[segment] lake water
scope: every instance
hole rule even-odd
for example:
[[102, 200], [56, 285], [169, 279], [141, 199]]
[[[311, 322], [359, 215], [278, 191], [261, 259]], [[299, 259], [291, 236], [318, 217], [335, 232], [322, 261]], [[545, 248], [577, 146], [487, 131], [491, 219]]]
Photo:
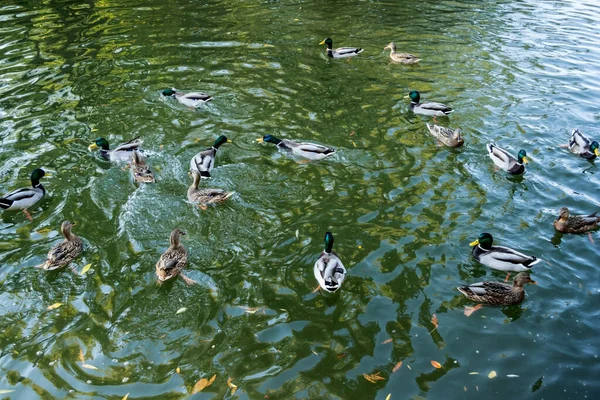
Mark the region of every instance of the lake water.
[[[10, 399], [137, 399], [177, 399], [189, 397], [196, 382], [216, 376], [194, 399], [387, 399], [501, 399], [592, 399], [600, 396], [599, 235], [556, 235], [552, 223], [562, 205], [581, 215], [600, 209], [599, 167], [562, 149], [573, 128], [599, 139], [600, 6], [594, 1], [251, 1], [28, 1], [4, 0], [0, 6], [0, 190], [3, 194], [28, 184], [32, 169], [41, 167], [53, 174], [42, 181], [49, 194], [32, 209], [33, 223], [20, 212], [3, 212], [0, 227], [0, 397]], [[462, 311], [471, 304], [454, 287], [486, 279], [503, 280], [505, 275], [474, 262], [468, 243], [487, 230], [497, 242], [543, 258], [531, 274], [539, 285], [526, 287], [526, 300], [516, 307], [485, 307], [467, 318]], [[221, 146], [210, 186], [237, 192], [227, 203], [204, 211], [186, 202], [189, 159], [223, 133], [234, 142]], [[98, 136], [114, 145], [141, 135], [158, 183], [135, 185], [130, 173], [86, 150]], [[439, 124], [463, 129], [466, 144], [460, 149], [439, 148], [425, 130], [430, 118], [411, 114], [405, 95], [419, 89], [423, 99], [444, 102], [457, 110]], [[65, 218], [79, 223], [73, 231], [84, 239], [86, 250], [73, 267], [93, 266], [84, 276], [65, 271], [45, 273], [35, 267], [61, 238], [58, 227]], [[191, 254], [186, 274], [199, 284], [189, 287], [181, 280], [157, 287], [154, 266], [175, 226], [188, 231], [183, 243]], [[335, 248], [349, 272], [343, 288], [333, 296], [317, 292], [312, 269], [328, 229], [335, 233]], [[325, 161], [306, 163], [254, 140], [266, 134], [327, 144], [338, 151]], [[495, 172], [484, 146], [492, 140], [514, 153], [526, 148], [531, 161], [523, 178]], [[214, 101], [194, 111], [160, 95], [163, 88], [213, 94]], [[360, 46], [365, 52], [349, 61], [327, 59], [319, 42], [329, 35], [338, 46]], [[423, 59], [416, 67], [393, 64], [382, 48], [391, 41]], [[383, 379], [370, 383], [362, 374], [376, 374]], [[436, 330], [431, 322], [434, 313], [440, 322]]]

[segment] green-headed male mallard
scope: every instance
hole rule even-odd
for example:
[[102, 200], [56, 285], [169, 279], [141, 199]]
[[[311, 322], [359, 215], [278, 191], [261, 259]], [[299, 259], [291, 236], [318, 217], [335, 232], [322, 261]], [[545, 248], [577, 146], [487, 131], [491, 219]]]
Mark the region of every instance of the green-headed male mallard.
[[131, 164], [133, 176], [135, 181], [141, 183], [151, 183], [155, 182], [155, 178], [153, 172], [149, 168], [146, 162], [145, 158], [141, 153], [137, 151], [132, 151], [132, 162]]
[[459, 147], [463, 145], [464, 141], [460, 133], [460, 129], [452, 130], [452, 129], [436, 125], [432, 125], [426, 124], [430, 134], [434, 137], [441, 143], [449, 147]]
[[139, 149], [143, 142], [140, 137], [136, 137], [127, 142], [117, 146], [114, 150], [110, 150], [108, 141], [104, 138], [99, 138], [93, 143], [88, 146], [88, 151], [93, 151], [99, 148], [101, 156], [105, 159], [112, 162], [127, 162], [131, 160], [133, 151], [139, 150]]
[[415, 55], [408, 53], [396, 53], [397, 48], [395, 43], [391, 42], [383, 49], [390, 49], [390, 57], [392, 61], [405, 64], [417, 64], [420, 60]]
[[64, 240], [47, 253], [47, 259], [41, 267], [45, 270], [55, 270], [66, 266], [69, 264], [83, 252], [83, 242], [81, 238], [71, 233], [71, 228], [77, 224], [75, 224], [67, 220], [61, 224], [61, 232], [64, 238]]
[[322, 45], [325, 44], [327, 45], [326, 56], [333, 58], [346, 58], [350, 57], [355, 56], [362, 52], [363, 50], [362, 48], [344, 47], [333, 50], [333, 42], [331, 38], [327, 38], [318, 44]]
[[414, 113], [419, 114], [434, 116], [446, 116], [454, 111], [451, 108], [441, 103], [434, 102], [430, 102], [420, 103], [420, 93], [417, 91], [411, 91], [408, 96], [411, 100], [410, 104], [410, 108]]
[[193, 184], [188, 188], [187, 197], [190, 202], [198, 203], [202, 206], [205, 206], [207, 204], [212, 204], [222, 202], [226, 200], [234, 194], [234, 192], [227, 192], [221, 189], [206, 188], [202, 189], [198, 189], [199, 184], [201, 177], [199, 173], [195, 171], [192, 171], [191, 174], [193, 178]]
[[198, 153], [191, 159], [190, 164], [190, 170], [198, 172], [202, 178], [210, 178], [210, 173], [214, 167], [215, 159], [217, 151], [222, 144], [227, 143], [233, 142], [225, 136], [221, 134], [216, 140], [212, 146]]
[[471, 300], [477, 302], [500, 306], [511, 305], [517, 304], [523, 301], [525, 295], [524, 290], [524, 285], [528, 283], [536, 284], [525, 271], [515, 275], [512, 285], [500, 282], [489, 281], [476, 283], [470, 285], [457, 288], [462, 294]]
[[542, 261], [534, 256], [529, 256], [507, 247], [501, 246], [493, 246], [493, 238], [491, 234], [487, 233], [482, 233], [478, 238], [469, 245], [473, 246], [472, 255], [477, 261], [484, 265], [494, 269], [506, 272], [513, 271], [517, 272], [528, 271], [536, 264]]
[[156, 274], [159, 282], [161, 283], [167, 281], [180, 275], [188, 285], [196, 282], [184, 276], [182, 272], [187, 264], [188, 253], [184, 246], [180, 244], [180, 237], [187, 234], [183, 230], [176, 228], [170, 233], [170, 247], [161, 255], [159, 260], [156, 265]]
[[599, 144], [596, 140], [592, 141], [584, 135], [577, 129], [574, 129], [572, 132], [568, 147], [571, 152], [580, 156], [586, 159], [593, 159], [600, 155], [600, 151]]
[[553, 224], [556, 230], [565, 233], [584, 233], [597, 228], [600, 221], [600, 217], [596, 215], [596, 212], [588, 215], [570, 215], [567, 207], [562, 207], [559, 212], [559, 219], [554, 221]]
[[332, 293], [338, 290], [343, 284], [346, 274], [346, 269], [337, 255], [332, 249], [334, 242], [334, 238], [331, 232], [326, 232], [325, 237], [325, 249], [317, 260], [314, 265], [314, 275], [318, 282], [320, 287], [327, 291]]
[[527, 154], [525, 150], [521, 149], [516, 158], [505, 150], [499, 147], [494, 142], [487, 145], [488, 154], [497, 167], [513, 175], [519, 175], [525, 172], [524, 164], [528, 164]]
[[7, 210], [14, 210], [18, 209], [22, 210], [30, 222], [33, 219], [27, 210], [42, 199], [46, 193], [45, 189], [39, 180], [46, 175], [45, 171], [38, 168], [33, 171], [31, 175], [31, 181], [32, 187], [18, 189], [0, 198], [0, 208]]
[[168, 97], [172, 97], [181, 103], [189, 107], [195, 108], [202, 104], [206, 103], [212, 100], [212, 97], [206, 94], [198, 92], [194, 92], [184, 93], [178, 92], [174, 89], [167, 89], [162, 92], [162, 96]]
[[262, 138], [255, 139], [260, 143], [266, 142], [275, 144], [279, 148], [289, 151], [298, 156], [311, 160], [321, 160], [335, 153], [334, 149], [322, 145], [310, 143], [301, 143], [285, 139], [281, 140], [271, 135], [266, 135]]

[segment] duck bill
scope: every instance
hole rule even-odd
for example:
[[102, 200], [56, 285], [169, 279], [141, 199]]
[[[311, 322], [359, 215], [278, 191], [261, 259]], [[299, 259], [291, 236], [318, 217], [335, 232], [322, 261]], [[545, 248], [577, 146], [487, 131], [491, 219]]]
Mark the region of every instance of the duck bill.
[[405, 95], [404, 97], [403, 95], [403, 99], [408, 99], [411, 97], [409, 95]]
[[256, 142], [260, 143], [264, 143], [264, 142], [263, 138], [258, 138], [257, 137]]
[[98, 149], [98, 146], [94, 143], [93, 143], [89, 145], [88, 148], [89, 151], [94, 151]]
[[523, 157], [523, 164], [528, 164], [529, 162], [528, 158], [527, 157]]
[[479, 245], [479, 241], [478, 239], [474, 241], [469, 244], [471, 247]]
[[535, 281], [531, 280], [529, 283], [536, 285], [538, 284], [537, 281]]
[[228, 143], [232, 143], [232, 140], [228, 139], [227, 142]]
[[599, 157], [600, 157], [600, 149], [596, 148], [594, 151], [594, 154]]
[[325, 44], [325, 40], [324, 40], [320, 42], [319, 45], [321, 45]]

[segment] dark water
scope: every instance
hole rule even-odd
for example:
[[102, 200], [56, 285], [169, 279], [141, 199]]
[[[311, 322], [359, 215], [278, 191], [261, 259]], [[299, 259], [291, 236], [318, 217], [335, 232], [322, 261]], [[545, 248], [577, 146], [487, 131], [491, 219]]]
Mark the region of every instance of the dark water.
[[[50, 194], [33, 209], [33, 223], [18, 212], [2, 213], [0, 248], [0, 392], [3, 399], [123, 398], [186, 399], [198, 379], [216, 376], [214, 383], [193, 398], [288, 399], [389, 399], [494, 398], [577, 399], [599, 397], [598, 247], [584, 235], [558, 236], [551, 225], [560, 207], [567, 206], [577, 213], [589, 213], [600, 207], [597, 166], [560, 149], [574, 126], [598, 139], [599, 6], [593, 1], [304, 2], [66, 1], [23, 2], [8, 0], [0, 4], [0, 190], [4, 193], [27, 184], [30, 171], [41, 166], [54, 175], [43, 180]], [[453, 287], [483, 279], [505, 278], [471, 260], [468, 243], [486, 230], [500, 243], [544, 258], [532, 274], [540, 285], [527, 287], [527, 298], [520, 306], [482, 309], [467, 319], [462, 311], [467, 302]], [[234, 141], [221, 147], [211, 186], [237, 191], [227, 204], [202, 211], [186, 202], [188, 160], [222, 133]], [[140, 135], [159, 182], [137, 187], [128, 173], [88, 152], [87, 145], [98, 136], [105, 136], [113, 145]], [[438, 147], [426, 133], [428, 118], [412, 115], [403, 96], [415, 88], [425, 99], [445, 102], [457, 110], [444, 124], [463, 129], [467, 144], [457, 151]], [[64, 218], [79, 222], [75, 232], [84, 238], [87, 250], [74, 267], [93, 266], [83, 277], [65, 271], [45, 274], [34, 268], [60, 238], [58, 229]], [[190, 261], [186, 274], [200, 283], [188, 288], [181, 280], [158, 288], [153, 268], [174, 226], [185, 228]], [[312, 269], [326, 230], [335, 232], [335, 248], [348, 269], [348, 278], [338, 295], [311, 293], [316, 285]], [[265, 134], [325, 143], [339, 150], [324, 162], [303, 163], [253, 140]], [[495, 172], [484, 147], [491, 140], [515, 152], [525, 147], [532, 161], [522, 179]], [[160, 91], [169, 87], [211, 93], [215, 101], [195, 111], [161, 98]], [[328, 60], [318, 42], [330, 35], [336, 46], [360, 46], [366, 50], [352, 61]], [[417, 67], [392, 64], [382, 48], [391, 41], [423, 59]], [[378, 373], [385, 379], [370, 384], [362, 375]], [[432, 313], [439, 317], [439, 328], [432, 331]], [[239, 387], [233, 396], [226, 380]]]

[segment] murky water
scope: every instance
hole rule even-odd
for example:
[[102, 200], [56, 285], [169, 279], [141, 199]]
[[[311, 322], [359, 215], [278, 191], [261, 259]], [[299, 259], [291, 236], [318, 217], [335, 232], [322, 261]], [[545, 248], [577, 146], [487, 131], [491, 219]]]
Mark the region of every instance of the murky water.
[[[197, 381], [217, 375], [213, 383], [193, 398], [288, 399], [292, 398], [373, 399], [506, 398], [575, 399], [599, 397], [598, 234], [558, 236], [551, 225], [561, 205], [583, 214], [600, 208], [597, 165], [561, 150], [574, 126], [598, 139], [599, 6], [593, 1], [307, 2], [88, 1], [22, 2], [7, 0], [0, 5], [0, 188], [2, 193], [26, 185], [31, 171], [40, 166], [53, 174], [43, 180], [49, 194], [32, 210], [33, 223], [20, 212], [2, 213], [0, 248], [0, 394], [11, 399], [124, 398], [186, 399]], [[468, 303], [454, 288], [459, 284], [505, 277], [473, 261], [468, 243], [484, 231], [492, 232], [497, 242], [544, 258], [532, 273], [539, 285], [526, 287], [527, 298], [519, 307], [483, 308], [467, 319], [462, 310]], [[186, 202], [189, 159], [223, 133], [234, 141], [221, 147], [210, 185], [237, 192], [227, 204], [203, 211]], [[87, 145], [101, 135], [114, 145], [141, 135], [158, 183], [138, 187], [129, 173], [87, 151]], [[430, 118], [412, 115], [404, 95], [418, 89], [424, 99], [445, 102], [457, 111], [441, 123], [462, 128], [467, 144], [456, 151], [438, 147], [425, 131]], [[75, 270], [93, 264], [84, 276], [64, 271], [44, 274], [35, 267], [60, 238], [59, 227], [64, 218], [78, 222], [74, 232], [84, 238], [86, 249]], [[158, 287], [153, 268], [176, 225], [189, 232], [184, 243], [191, 255], [187, 275], [199, 284], [188, 288], [181, 280]], [[333, 296], [316, 293], [312, 268], [327, 230], [335, 232], [335, 248], [349, 271], [343, 289]], [[253, 140], [266, 134], [325, 143], [338, 151], [326, 161], [307, 164]], [[491, 140], [515, 152], [525, 147], [532, 161], [523, 177], [514, 179], [494, 170], [484, 148]], [[171, 88], [208, 92], [215, 100], [195, 111], [160, 96], [162, 89]], [[349, 61], [327, 59], [318, 42], [330, 35], [337, 46], [361, 46], [366, 51]], [[416, 67], [392, 64], [382, 48], [391, 41], [423, 59]], [[378, 374], [385, 379], [370, 383], [362, 374]], [[430, 321], [434, 313], [440, 321], [436, 330]], [[228, 380], [238, 387], [233, 397]]]

